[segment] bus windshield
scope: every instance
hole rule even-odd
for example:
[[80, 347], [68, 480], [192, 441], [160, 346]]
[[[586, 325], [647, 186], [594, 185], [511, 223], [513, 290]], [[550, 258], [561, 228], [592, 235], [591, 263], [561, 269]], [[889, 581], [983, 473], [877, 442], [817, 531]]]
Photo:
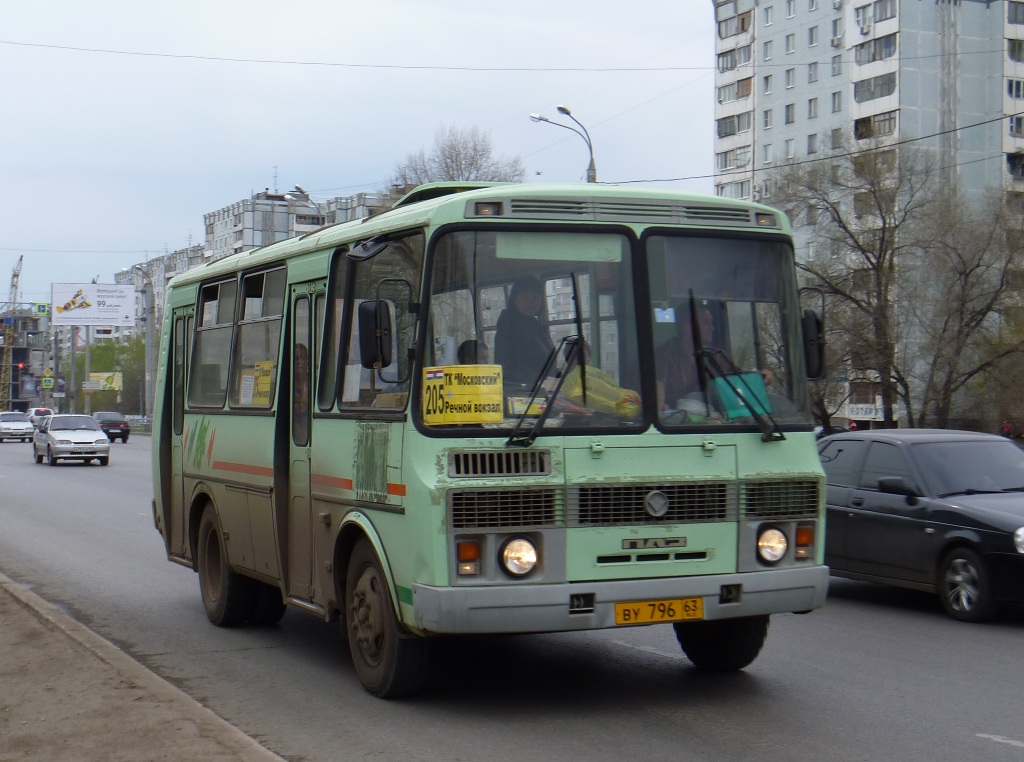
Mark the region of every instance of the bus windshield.
[[[420, 411], [426, 430], [441, 432], [473, 426], [508, 430], [537, 419], [545, 432], [604, 429], [628, 433], [656, 423], [663, 428], [705, 426], [751, 427], [758, 416], [774, 417], [779, 423], [808, 424], [796, 294], [793, 288], [792, 253], [787, 244], [771, 241], [652, 234], [637, 249], [634, 240], [619, 232], [517, 231], [489, 229], [446, 233], [434, 245], [430, 276], [430, 303]], [[650, 282], [635, 285], [633, 256], [643, 251]], [[637, 316], [649, 310], [651, 334], [641, 330]], [[705, 331], [699, 337], [690, 328], [695, 315]]]

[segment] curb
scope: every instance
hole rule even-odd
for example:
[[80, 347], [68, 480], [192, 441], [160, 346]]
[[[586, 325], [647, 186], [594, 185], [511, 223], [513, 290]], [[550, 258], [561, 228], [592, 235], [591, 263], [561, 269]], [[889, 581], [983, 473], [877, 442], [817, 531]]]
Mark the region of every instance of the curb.
[[15, 581], [0, 573], [0, 590], [6, 592], [50, 629], [63, 634], [83, 647], [103, 662], [140, 688], [180, 708], [179, 715], [198, 724], [212, 724], [219, 727], [218, 736], [231, 748], [243, 754], [245, 759], [284, 762], [283, 758], [274, 753], [181, 690], [154, 673], [116, 646]]

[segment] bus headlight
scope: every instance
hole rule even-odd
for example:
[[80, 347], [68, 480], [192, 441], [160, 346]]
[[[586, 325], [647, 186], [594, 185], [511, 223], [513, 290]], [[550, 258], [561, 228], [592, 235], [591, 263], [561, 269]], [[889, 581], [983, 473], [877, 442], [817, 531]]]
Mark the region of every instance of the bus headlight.
[[780, 530], [776, 528], [767, 528], [762, 531], [758, 537], [757, 546], [757, 551], [759, 559], [766, 564], [774, 564], [780, 561], [786, 554], [788, 547], [788, 542], [784, 533]]
[[518, 537], [509, 540], [504, 544], [500, 552], [500, 559], [502, 567], [510, 576], [519, 577], [527, 575], [536, 567], [538, 560], [538, 553], [534, 544], [526, 538]]
[[1017, 552], [1023, 554], [1024, 554], [1024, 527], [1021, 527], [1014, 531], [1014, 544]]

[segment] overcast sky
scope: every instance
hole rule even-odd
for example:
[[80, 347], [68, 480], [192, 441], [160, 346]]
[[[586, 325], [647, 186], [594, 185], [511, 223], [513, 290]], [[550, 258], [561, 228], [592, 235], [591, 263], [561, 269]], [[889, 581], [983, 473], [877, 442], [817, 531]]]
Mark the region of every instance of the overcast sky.
[[529, 182], [584, 181], [588, 156], [583, 139], [566, 130], [529, 120], [532, 111], [557, 119], [556, 105], [566, 104], [591, 133], [600, 182], [644, 181], [679, 190], [711, 193], [713, 109], [713, 4], [708, 0], [522, 0], [511, 5], [450, 0], [299, 1], [260, 0], [55, 0], [44, 5], [28, 2], [0, 2], [0, 290], [0, 301], [7, 302], [11, 271], [23, 253], [20, 300], [49, 302], [51, 282], [113, 282], [113, 273], [132, 264], [204, 240], [203, 215], [268, 188], [284, 193], [299, 183], [316, 199], [380, 190], [407, 154], [430, 149], [440, 125], [477, 126], [490, 134], [496, 156], [522, 158]]

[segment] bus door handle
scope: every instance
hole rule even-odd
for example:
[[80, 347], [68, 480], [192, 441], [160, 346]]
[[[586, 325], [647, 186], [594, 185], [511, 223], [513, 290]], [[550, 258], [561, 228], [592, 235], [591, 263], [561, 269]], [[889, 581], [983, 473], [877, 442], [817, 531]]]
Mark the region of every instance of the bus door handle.
[[861, 507], [864, 502], [863, 498], [859, 497], [851, 498], [851, 505], [855, 507]]

